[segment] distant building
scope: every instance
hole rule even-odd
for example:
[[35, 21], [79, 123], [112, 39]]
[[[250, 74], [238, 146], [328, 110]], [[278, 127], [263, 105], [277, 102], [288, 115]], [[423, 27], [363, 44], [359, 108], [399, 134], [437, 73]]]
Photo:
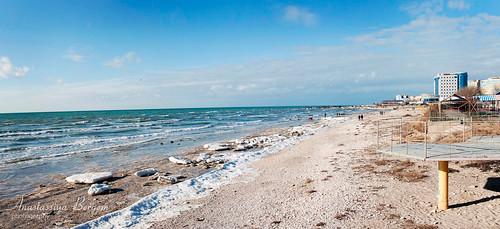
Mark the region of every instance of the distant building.
[[491, 77], [485, 80], [477, 80], [479, 81], [478, 83], [480, 91], [482, 95], [495, 95], [500, 92], [500, 77]]
[[400, 94], [396, 95], [396, 96], [395, 100], [399, 101], [403, 101], [405, 102], [409, 101], [410, 98], [409, 97], [407, 94]]
[[468, 76], [467, 72], [459, 72], [457, 73], [440, 73], [434, 77], [434, 95], [440, 99], [438, 100], [443, 100], [451, 96], [459, 90], [468, 86]]

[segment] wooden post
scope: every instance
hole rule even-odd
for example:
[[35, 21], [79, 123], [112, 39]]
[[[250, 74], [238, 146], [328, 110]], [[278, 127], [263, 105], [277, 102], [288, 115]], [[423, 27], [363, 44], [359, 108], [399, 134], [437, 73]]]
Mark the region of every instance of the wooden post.
[[440, 210], [447, 210], [448, 208], [448, 161], [438, 161], [438, 169], [439, 185], [439, 189], [438, 208]]

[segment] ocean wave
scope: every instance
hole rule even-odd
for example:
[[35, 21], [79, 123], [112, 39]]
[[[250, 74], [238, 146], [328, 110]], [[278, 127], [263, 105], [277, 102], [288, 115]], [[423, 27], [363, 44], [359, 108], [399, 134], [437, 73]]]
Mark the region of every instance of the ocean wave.
[[262, 122], [262, 120], [256, 120], [254, 121], [249, 121], [233, 122], [229, 125], [223, 125], [215, 127], [217, 129], [235, 129], [233, 128], [249, 125], [256, 124]]
[[79, 155], [87, 153], [113, 149], [117, 149], [127, 147], [134, 145], [143, 144], [161, 139], [162, 138], [155, 138], [153, 139], [147, 139], [139, 141], [122, 143], [123, 144], [112, 145], [93, 148], [89, 149], [64, 152], [52, 154], [42, 155], [31, 155], [19, 157], [14, 158], [0, 161], [0, 165], [3, 164], [15, 164], [23, 162], [38, 161], [36, 160], [50, 159], [64, 157], [74, 155]]
[[[107, 123], [95, 125], [89, 127], [73, 128], [75, 127], [69, 128], [60, 127], [56, 128], [36, 129], [21, 130], [15, 131], [10, 131], [0, 132], [0, 138], [10, 138], [9, 140], [18, 140], [12, 138], [26, 136], [32, 136], [45, 135], [65, 133], [73, 133], [78, 136], [87, 134], [91, 132], [110, 133], [119, 133], [124, 131], [122, 130], [115, 131], [117, 129], [138, 128], [151, 127], [156, 126], [160, 124], [170, 124], [179, 121], [179, 119], [171, 119], [167, 120], [163, 120], [159, 122], [137, 123], [133, 123], [126, 125], [120, 125]], [[106, 130], [110, 130], [109, 132], [105, 132]], [[57, 137], [56, 135], [52, 137]]]
[[[182, 132], [186, 132], [204, 129], [212, 127], [212, 125], [205, 125], [203, 126], [182, 128], [172, 129], [166, 129], [162, 131], [153, 133], [142, 134], [107, 138], [98, 138], [92, 137], [80, 138], [73, 141], [69, 142], [47, 145], [38, 146], [18, 147], [12, 147], [1, 149], [0, 148], [0, 152], [25, 151], [23, 152], [36, 152], [60, 149], [67, 148], [80, 148], [86, 146], [99, 145], [97, 144], [106, 145], [102, 147], [119, 147], [122, 143], [127, 142], [126, 145], [131, 145], [160, 139], [168, 137], [172, 133]], [[104, 149], [101, 147], [95, 147], [97, 148], [83, 149], [74, 152], [82, 152], [98, 150]], [[138, 139], [140, 140], [134, 142], [128, 143], [131, 140], [135, 140]], [[69, 152], [64, 152], [63, 155], [65, 155]], [[42, 155], [41, 158], [45, 158]]]

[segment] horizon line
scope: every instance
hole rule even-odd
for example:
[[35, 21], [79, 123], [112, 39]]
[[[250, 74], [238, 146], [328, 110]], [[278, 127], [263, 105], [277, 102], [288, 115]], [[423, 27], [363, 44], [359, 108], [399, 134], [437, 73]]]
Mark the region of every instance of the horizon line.
[[269, 105], [247, 106], [218, 106], [196, 107], [181, 107], [159, 108], [134, 108], [112, 109], [100, 109], [78, 110], [63, 110], [41, 111], [29, 111], [7, 112], [0, 112], [0, 115], [13, 114], [20, 114], [43, 113], [58, 113], [69, 112], [67, 113], [74, 112], [88, 112], [111, 111], [127, 111], [150, 110], [164, 110], [187, 109], [215, 109], [238, 108], [271, 108], [276, 107], [274, 108], [291, 107], [337, 107], [360, 106], [367, 106], [373, 104], [339, 104], [335, 105], [332, 104], [328, 105]]

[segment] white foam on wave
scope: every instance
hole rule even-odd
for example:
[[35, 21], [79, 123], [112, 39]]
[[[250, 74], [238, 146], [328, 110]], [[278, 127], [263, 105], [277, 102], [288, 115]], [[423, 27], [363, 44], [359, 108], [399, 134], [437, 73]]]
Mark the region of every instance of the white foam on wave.
[[206, 196], [219, 187], [233, 182], [234, 178], [243, 174], [254, 172], [249, 166], [249, 162], [255, 161], [267, 155], [278, 152], [285, 148], [295, 144], [324, 126], [320, 125], [317, 127], [310, 126], [305, 129], [306, 135], [299, 137], [291, 137], [273, 145], [257, 151], [252, 151], [227, 155], [230, 160], [220, 169], [214, 170], [194, 178], [185, 181], [159, 190], [145, 197], [128, 207], [108, 214], [75, 227], [79, 229], [90, 228], [148, 228], [160, 220], [175, 216], [184, 211], [197, 207], [196, 205], [188, 205], [185, 201], [202, 198]]
[[[166, 129], [157, 132], [142, 134], [105, 138], [86, 137], [77, 139], [71, 142], [60, 143], [38, 146], [28, 146], [20, 148], [23, 151], [13, 154], [0, 154], [0, 167], [8, 166], [9, 164], [22, 163], [30, 163], [35, 161], [65, 157], [69, 156], [114, 149], [147, 143], [169, 137], [174, 133], [186, 132], [204, 129], [213, 127], [213, 125], [209, 124], [204, 126]], [[11, 151], [16, 148], [9, 147], [7, 148], [0, 148], [0, 153]], [[48, 150], [50, 153], [46, 154]]]

